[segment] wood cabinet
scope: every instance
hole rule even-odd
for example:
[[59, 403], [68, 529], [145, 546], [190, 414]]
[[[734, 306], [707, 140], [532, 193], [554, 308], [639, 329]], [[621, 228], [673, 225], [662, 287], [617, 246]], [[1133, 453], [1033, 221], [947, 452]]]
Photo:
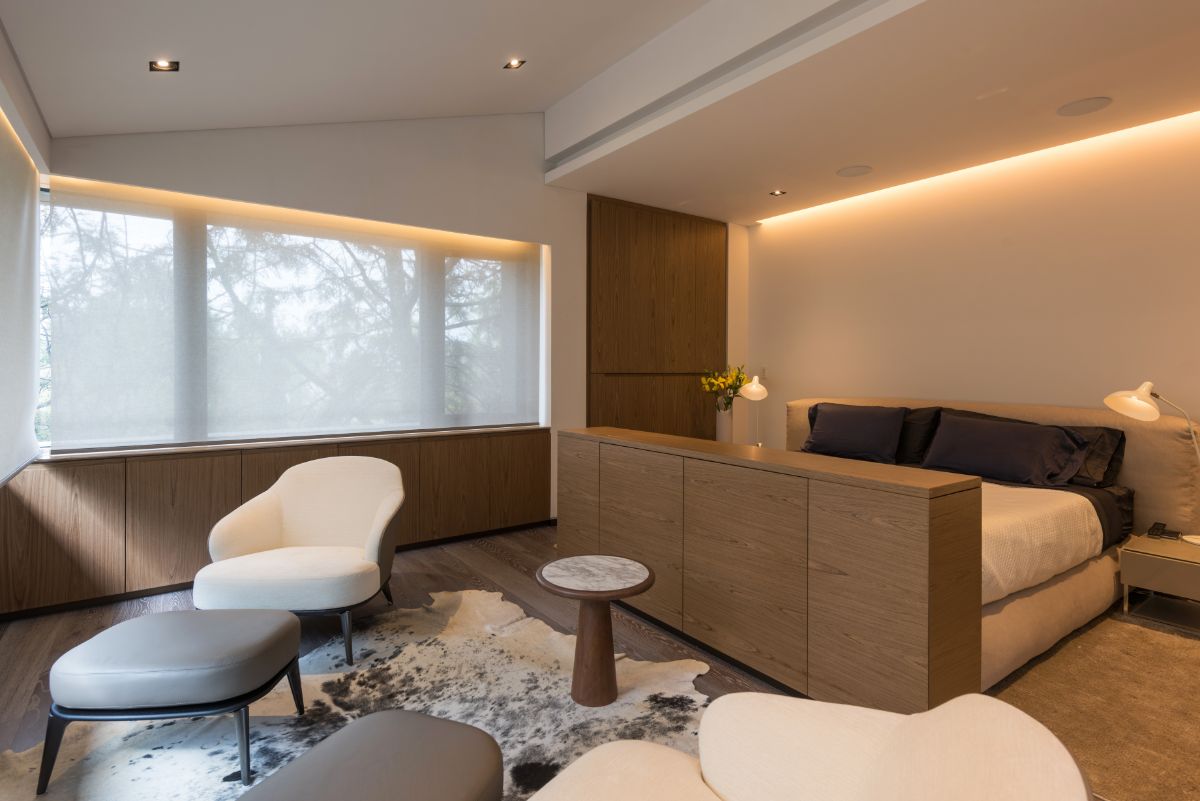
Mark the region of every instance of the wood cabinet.
[[703, 371], [725, 366], [726, 348], [727, 226], [721, 222], [607, 198], [590, 196], [588, 231], [589, 376], [588, 415], [589, 425], [608, 425], [711, 438], [716, 432], [711, 400], [702, 392], [698, 378]]
[[557, 520], [557, 551], [559, 557], [600, 553], [599, 526], [599, 443], [571, 437], [559, 437], [558, 442], [558, 497]]
[[64, 603], [123, 592], [125, 579], [125, 461], [120, 459], [59, 466], [31, 465], [0, 489], [0, 613]]
[[240, 505], [242, 496], [241, 457], [236, 452], [173, 456], [129, 458], [126, 463], [126, 494], [125, 581], [123, 591], [136, 591], [191, 582], [196, 572], [210, 561], [207, 545], [209, 532], [220, 519]]
[[559, 554], [590, 552], [615, 554], [643, 561], [657, 573], [653, 589], [626, 602], [733, 658], [816, 699], [865, 705], [901, 712], [923, 711], [957, 695], [980, 690], [981, 492], [978, 478], [645, 432], [603, 427], [559, 432]]
[[600, 444], [600, 465], [599, 536], [600, 552], [628, 557], [648, 565], [655, 573], [655, 584], [643, 594], [629, 598], [626, 602], [678, 629], [682, 627], [683, 593], [683, 459], [678, 456], [605, 444]]
[[807, 523], [808, 481], [803, 478], [694, 459], [684, 459], [684, 632], [803, 693], [808, 691], [808, 626]]
[[0, 488], [0, 615], [165, 588], [191, 583], [197, 570], [208, 563], [207, 540], [213, 524], [234, 508], [268, 488], [289, 467], [314, 459], [338, 455], [360, 455], [386, 459], [401, 468], [407, 499], [394, 522], [397, 545], [405, 546], [525, 524], [546, 522], [550, 515], [550, 431], [544, 427], [398, 435], [288, 446], [223, 448], [90, 459], [66, 459], [33, 464]]

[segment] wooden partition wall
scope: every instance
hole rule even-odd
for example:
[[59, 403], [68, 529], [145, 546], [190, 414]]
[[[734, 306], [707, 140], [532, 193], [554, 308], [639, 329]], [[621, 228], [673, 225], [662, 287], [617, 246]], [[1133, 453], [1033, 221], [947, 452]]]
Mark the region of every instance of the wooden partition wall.
[[407, 499], [394, 521], [397, 544], [403, 546], [547, 520], [550, 516], [550, 430], [533, 428], [384, 437], [343, 442], [45, 462], [33, 464], [0, 489], [0, 614], [176, 586], [190, 582], [199, 568], [208, 563], [207, 538], [213, 525], [234, 508], [269, 487], [288, 466], [337, 454], [373, 456], [395, 463], [401, 470]]
[[588, 226], [589, 320], [588, 423], [708, 438], [715, 435], [715, 414], [712, 400], [700, 390], [699, 377], [703, 372], [726, 365], [727, 226], [722, 222], [590, 195]]
[[981, 492], [978, 478], [807, 454], [609, 428], [559, 432], [558, 555], [593, 553], [621, 555], [641, 561], [653, 568], [657, 581], [647, 593], [626, 600], [630, 605], [814, 699], [908, 712], [922, 711], [960, 694], [979, 691], [981, 649]]

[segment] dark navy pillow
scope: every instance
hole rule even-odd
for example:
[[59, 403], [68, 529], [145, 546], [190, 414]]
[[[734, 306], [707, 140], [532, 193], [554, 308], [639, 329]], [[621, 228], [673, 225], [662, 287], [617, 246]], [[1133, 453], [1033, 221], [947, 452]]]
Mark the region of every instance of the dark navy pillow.
[[943, 410], [938, 428], [922, 466], [931, 469], [940, 469], [969, 474], [1001, 481], [1039, 486], [1064, 486], [1080, 470], [1088, 451], [1088, 442], [1083, 436], [1063, 428], [1025, 422], [970, 417]]
[[831, 403], [819, 403], [809, 412], [813, 430], [802, 447], [802, 451], [840, 457], [894, 464], [904, 420], [909, 410], [905, 407], [860, 406]]

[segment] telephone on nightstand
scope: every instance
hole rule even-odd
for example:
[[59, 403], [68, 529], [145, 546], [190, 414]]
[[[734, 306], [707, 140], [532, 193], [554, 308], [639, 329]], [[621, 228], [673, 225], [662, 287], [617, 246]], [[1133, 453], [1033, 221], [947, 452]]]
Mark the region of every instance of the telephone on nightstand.
[[1147, 532], [1147, 537], [1158, 539], [1164, 539], [1179, 540], [1181, 535], [1179, 531], [1167, 529], [1166, 524], [1159, 522], [1155, 522]]

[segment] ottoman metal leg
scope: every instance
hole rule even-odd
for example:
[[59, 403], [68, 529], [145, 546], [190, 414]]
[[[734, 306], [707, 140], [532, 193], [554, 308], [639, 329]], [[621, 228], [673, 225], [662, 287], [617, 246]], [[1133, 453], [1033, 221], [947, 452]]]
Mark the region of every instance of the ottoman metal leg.
[[70, 721], [55, 715], [51, 712], [48, 719], [47, 728], [36, 792], [38, 795], [45, 794], [62, 740], [66, 728]]
[[385, 581], [381, 588], [383, 594], [389, 606], [394, 605], [394, 602], [390, 585], [390, 581]]
[[235, 712], [235, 721], [239, 750], [241, 777], [243, 785], [248, 785], [252, 783], [250, 767], [249, 738], [249, 706], [243, 706]]
[[297, 709], [297, 714], [302, 716], [304, 713], [304, 706], [299, 665], [297, 660], [293, 660], [287, 671], [287, 677], [292, 696]]
[[346, 664], [350, 665], [354, 663], [353, 654], [351, 626], [352, 622], [351, 613], [349, 609], [339, 612], [340, 620], [345, 649]]

